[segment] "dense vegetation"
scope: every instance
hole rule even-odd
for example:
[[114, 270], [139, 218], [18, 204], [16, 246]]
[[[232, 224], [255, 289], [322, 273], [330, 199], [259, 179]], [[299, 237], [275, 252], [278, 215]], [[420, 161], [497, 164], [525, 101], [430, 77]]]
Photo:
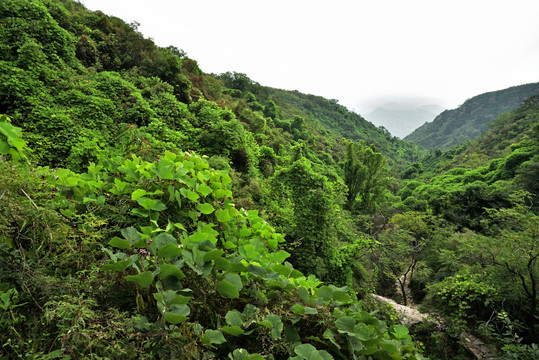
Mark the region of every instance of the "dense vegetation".
[[[530, 98], [522, 107], [497, 119], [483, 138], [460, 148], [427, 152], [389, 135], [333, 101], [310, 95], [264, 87], [240, 73], [205, 74], [185, 52], [174, 47], [160, 48], [137, 32], [136, 25], [87, 9], [72, 0], [7, 0], [0, 3], [0, 115], [0, 164], [0, 359], [172, 359], [421, 359], [420, 352], [432, 358], [467, 358], [467, 352], [457, 344], [460, 331], [470, 331], [498, 347], [508, 358], [532, 358], [537, 355], [537, 249], [537, 188], [539, 125], [539, 98]], [[408, 302], [394, 283], [411, 286], [415, 301], [446, 318], [442, 329], [432, 322], [407, 329], [390, 308], [375, 302], [370, 294], [375, 292]]]
[[462, 105], [455, 109], [444, 111], [431, 122], [426, 123], [415, 130], [404, 138], [428, 149], [433, 149], [437, 148], [445, 150], [464, 143], [468, 140], [473, 140], [487, 130], [488, 124], [494, 120], [502, 113], [515, 109], [521, 105], [522, 101], [539, 92], [539, 83], [530, 83], [501, 90], [485, 93], [474, 97], [465, 101]]

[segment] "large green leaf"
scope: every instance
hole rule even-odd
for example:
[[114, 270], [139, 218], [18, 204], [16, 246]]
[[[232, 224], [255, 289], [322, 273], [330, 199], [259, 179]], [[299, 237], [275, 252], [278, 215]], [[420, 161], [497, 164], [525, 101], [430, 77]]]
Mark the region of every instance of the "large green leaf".
[[221, 328], [222, 332], [235, 336], [238, 336], [244, 333], [245, 331], [239, 326], [225, 326]]
[[334, 290], [328, 286], [324, 286], [326, 285], [323, 286], [316, 290], [316, 294], [318, 297], [327, 301], [331, 300], [333, 295]]
[[178, 246], [178, 245], [171, 243], [159, 248], [158, 251], [158, 257], [161, 258], [168, 258], [166, 259], [171, 260], [173, 259], [182, 253], [182, 251]]
[[156, 165], [152, 171], [162, 179], [167, 179], [165, 180], [173, 179], [173, 174], [174, 164], [173, 162], [168, 160], [169, 159], [161, 159], [160, 161], [156, 163]]
[[242, 290], [243, 286], [243, 284], [241, 278], [238, 274], [234, 273], [227, 273], [224, 275], [224, 279], [237, 286], [240, 291]]
[[177, 267], [171, 264], [164, 263], [159, 266], [159, 276], [162, 280], [166, 280], [167, 277], [173, 276], [177, 278], [179, 280], [181, 280], [186, 277], [184, 273]]
[[132, 193], [131, 198], [132, 200], [136, 200], [147, 194], [147, 192], [143, 189], [137, 189]]
[[339, 332], [343, 333], [354, 334], [355, 319], [349, 316], [344, 316], [342, 317], [341, 317], [335, 321], [335, 325], [339, 331]]
[[164, 320], [174, 325], [180, 324], [186, 321], [189, 318], [186, 316], [181, 314], [177, 314], [172, 312], [165, 312], [164, 315]]
[[126, 269], [132, 262], [132, 259], [125, 259], [127, 260], [123, 260], [112, 263], [106, 264], [102, 267], [102, 270], [107, 271], [122, 271]]
[[242, 326], [243, 324], [243, 314], [239, 312], [240, 311], [234, 309], [227, 312], [225, 316], [225, 320], [228, 325], [233, 326]]
[[271, 256], [273, 262], [281, 264], [279, 263], [281, 263], [286, 259], [291, 256], [291, 254], [283, 250], [280, 250], [280, 251], [272, 253], [270, 256]]
[[203, 257], [204, 261], [208, 261], [217, 260], [224, 252], [224, 251], [220, 249], [216, 249], [211, 251], [210, 251], [205, 254], [204, 255]]
[[142, 288], [147, 288], [152, 284], [154, 276], [151, 271], [147, 271], [136, 275], [130, 275], [126, 276], [126, 280], [129, 281], [134, 282]]
[[334, 301], [340, 304], [348, 304], [352, 302], [350, 295], [349, 295], [344, 291], [340, 290], [336, 290], [333, 294], [333, 301]]
[[141, 238], [141, 234], [133, 227], [129, 227], [121, 230], [121, 232], [122, 236], [130, 242], [130, 244], [134, 245]]
[[238, 286], [235, 285], [224, 279], [223, 279], [217, 283], [216, 286], [217, 291], [222, 295], [228, 298], [239, 298], [239, 290]]
[[295, 314], [301, 315], [305, 313], [305, 307], [302, 305], [300, 304], [296, 304], [291, 307], [291, 311]]
[[169, 244], [173, 244], [177, 245], [178, 243], [176, 238], [168, 233], [163, 232], [161, 233], [155, 237], [155, 243], [158, 248]]
[[210, 194], [213, 190], [208, 186], [204, 184], [202, 184], [198, 186], [197, 190], [201, 195], [205, 197], [206, 196]]
[[265, 317], [265, 320], [270, 322], [272, 325], [270, 335], [273, 340], [276, 340], [280, 338], [283, 328], [283, 324], [280, 317], [274, 314], [270, 314]]
[[217, 210], [215, 213], [216, 217], [219, 222], [228, 222], [232, 220], [232, 218], [228, 210], [227, 209], [223, 209], [221, 210]]
[[276, 264], [272, 266], [271, 269], [286, 278], [287, 278], [293, 270], [293, 269], [281, 264]]
[[404, 339], [408, 337], [409, 337], [409, 332], [408, 328], [402, 325], [397, 325], [393, 327], [394, 332], [395, 333], [393, 333], [397, 339]]
[[170, 311], [165, 311], [164, 316], [165, 320], [170, 323], [175, 325], [178, 324], [185, 322], [187, 319], [187, 317], [190, 313], [190, 309], [187, 305], [181, 304], [177, 304], [175, 305], [171, 305], [170, 307]]
[[221, 331], [217, 330], [207, 329], [204, 336], [207, 339], [203, 339], [210, 343], [211, 344], [221, 344], [225, 342], [226, 342], [226, 340], [223, 335]]
[[334, 358], [324, 350], [317, 350], [313, 345], [309, 344], [301, 344], [294, 347], [294, 352], [303, 359], [310, 360], [330, 360]]
[[123, 249], [127, 249], [131, 247], [131, 245], [129, 241], [125, 239], [117, 238], [119, 237], [115, 237], [109, 241], [108, 244], [109, 245], [116, 248]]
[[7, 155], [10, 151], [11, 148], [7, 142], [2, 139], [0, 139], [0, 154], [3, 155]]

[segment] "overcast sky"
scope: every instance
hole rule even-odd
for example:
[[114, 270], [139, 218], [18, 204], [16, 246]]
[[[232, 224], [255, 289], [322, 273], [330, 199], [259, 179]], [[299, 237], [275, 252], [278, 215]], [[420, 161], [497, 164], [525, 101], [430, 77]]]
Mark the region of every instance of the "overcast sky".
[[539, 81], [539, 0], [324, 0], [279, 0], [267, 1], [245, 0], [80, 0], [91, 10], [100, 10], [129, 22], [140, 22], [139, 31], [161, 46], [173, 45], [187, 52], [188, 56], [197, 60], [203, 72], [220, 74], [229, 70], [244, 73], [262, 85], [299, 91], [337, 100], [351, 110], [364, 113], [383, 102], [410, 102], [420, 104], [437, 104], [453, 109], [472, 96], [517, 85]]

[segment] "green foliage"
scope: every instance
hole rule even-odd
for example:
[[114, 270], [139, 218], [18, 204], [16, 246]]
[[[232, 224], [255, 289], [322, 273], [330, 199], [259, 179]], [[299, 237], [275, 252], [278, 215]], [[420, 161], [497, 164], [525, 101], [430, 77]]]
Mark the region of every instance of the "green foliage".
[[[395, 294], [395, 280], [408, 279], [415, 299], [428, 303], [508, 347], [506, 354], [534, 352], [536, 297], [536, 208], [537, 100], [533, 98], [518, 110], [499, 117], [483, 140], [446, 151], [425, 152], [370, 124], [333, 100], [264, 87], [240, 73], [206, 74], [182, 50], [172, 47], [160, 48], [137, 32], [137, 24], [88, 10], [75, 1], [8, 1], [0, 4], [0, 112], [10, 115], [0, 117], [0, 308], [0, 355], [16, 358], [106, 358], [353, 359], [420, 358], [405, 327], [392, 325], [396, 318], [384, 307], [375, 307], [368, 296], [373, 290]], [[511, 326], [510, 337], [496, 329]], [[389, 173], [402, 175], [404, 182], [389, 177]], [[380, 311], [377, 319], [365, 309]], [[508, 315], [490, 320], [492, 313]], [[26, 156], [30, 162], [15, 161]]]
[[[218, 354], [233, 354], [231, 345], [255, 350], [256, 342], [252, 336], [262, 337], [275, 342], [272, 354], [291, 354], [292, 349], [298, 357], [309, 353], [331, 356], [329, 351], [317, 351], [309, 342], [303, 346], [287, 340], [293, 333], [313, 337], [318, 331], [330, 340], [318, 340], [334, 353], [354, 358], [363, 354], [383, 358], [386, 354], [413, 353], [413, 346], [407, 333], [397, 326], [391, 334], [385, 325], [356, 307], [346, 289], [323, 285], [313, 276], [305, 277], [284, 260], [291, 255], [277, 247], [284, 239], [253, 211], [237, 211], [233, 205], [229, 188], [231, 180], [226, 173], [209, 169], [207, 163], [200, 157], [188, 154], [178, 155], [167, 153], [157, 163], [146, 162], [134, 156], [128, 160], [111, 159], [104, 162], [105, 166], [92, 166], [93, 171], [78, 177], [72, 173], [66, 173], [59, 181], [81, 199], [100, 198], [99, 194], [108, 192], [118, 197], [128, 197], [134, 204], [132, 223], [139, 225], [121, 230], [123, 238], [114, 237], [107, 244], [119, 250], [105, 249], [111, 260], [104, 266], [103, 270], [127, 272], [126, 280], [137, 284], [137, 309], [148, 319], [144, 326], [154, 329], [162, 328], [173, 334], [189, 326], [202, 326], [197, 342]], [[331, 330], [333, 320], [339, 332], [343, 331], [339, 325], [346, 318], [353, 328], [346, 330], [347, 346], [339, 345]], [[217, 312], [212, 316], [195, 312], [201, 305], [219, 309], [219, 304], [227, 304], [223, 313]], [[330, 307], [339, 310], [334, 321], [329, 309], [320, 314], [315, 307]], [[320, 330], [303, 325], [313, 321], [321, 321], [326, 324]], [[140, 295], [150, 292], [157, 303], [153, 305]], [[307, 306], [296, 304], [292, 306], [297, 293]], [[234, 301], [240, 299], [249, 305], [237, 308]], [[292, 307], [292, 312], [278, 310], [284, 307]], [[228, 324], [215, 328], [221, 322]], [[96, 179], [86, 184], [88, 178]]]
[[516, 109], [520, 106], [523, 101], [531, 96], [536, 95], [539, 89], [539, 84], [533, 83], [513, 87], [506, 89], [487, 93], [479, 95], [467, 100], [460, 106], [456, 109], [444, 111], [431, 122], [425, 124], [417, 129], [409, 135], [405, 137], [405, 140], [413, 141], [417, 144], [426, 148], [437, 148], [445, 150], [475, 138], [482, 134], [487, 128], [488, 124], [504, 112]]
[[20, 128], [11, 125], [11, 121], [8, 117], [4, 115], [0, 115], [0, 155], [9, 155], [14, 159], [12, 160], [17, 160], [21, 158], [25, 158], [24, 152], [28, 150], [25, 142], [22, 138], [22, 133]]
[[352, 210], [357, 199], [359, 203], [358, 206], [361, 211], [368, 213], [373, 213], [376, 208], [376, 203], [381, 196], [385, 189], [387, 181], [385, 165], [386, 160], [384, 156], [377, 152], [371, 147], [351, 142], [348, 146], [346, 161], [344, 167], [344, 178], [345, 182], [348, 187], [347, 202], [347, 207]]

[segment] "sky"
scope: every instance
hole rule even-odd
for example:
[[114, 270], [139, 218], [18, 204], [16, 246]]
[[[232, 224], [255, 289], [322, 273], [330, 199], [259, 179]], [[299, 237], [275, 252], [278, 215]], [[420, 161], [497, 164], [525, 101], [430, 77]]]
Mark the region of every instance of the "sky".
[[303, 92], [337, 100], [349, 109], [363, 114], [384, 103], [398, 103], [412, 105], [437, 104], [449, 109], [457, 107], [467, 99], [482, 93], [539, 81], [539, 0], [330, 0], [268, 0], [80, 0], [89, 10], [99, 10], [127, 21], [140, 23], [138, 30], [162, 47], [172, 45], [183, 50], [198, 63], [203, 72], [217, 74], [229, 71], [244, 73], [261, 85]]

